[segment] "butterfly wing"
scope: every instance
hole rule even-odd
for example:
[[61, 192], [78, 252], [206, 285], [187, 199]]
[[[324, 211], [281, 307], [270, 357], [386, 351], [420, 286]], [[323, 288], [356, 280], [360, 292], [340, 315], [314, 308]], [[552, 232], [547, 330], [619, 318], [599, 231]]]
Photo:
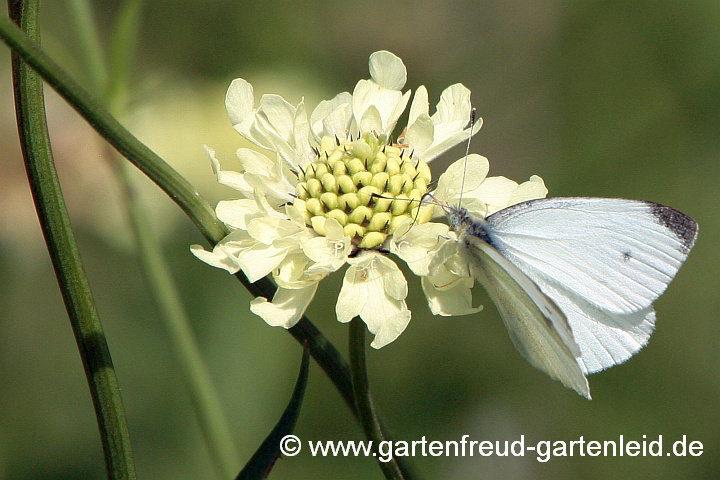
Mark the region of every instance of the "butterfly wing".
[[651, 304], [665, 289], [687, 256], [697, 236], [697, 225], [691, 218], [669, 207], [647, 202], [618, 199], [586, 198], [552, 198], [525, 202], [500, 211], [486, 219], [489, 241], [497, 250], [535, 283], [550, 298], [556, 303], [567, 317], [581, 351], [580, 365], [585, 373], [591, 373], [625, 361], [646, 344], [653, 330], [655, 319]]
[[514, 345], [531, 364], [586, 398], [590, 398], [588, 382], [577, 360], [580, 355], [580, 350], [573, 338], [572, 332], [566, 318], [555, 303], [544, 294], [530, 279], [492, 247], [479, 238], [467, 234], [461, 236], [461, 241], [465, 242], [468, 260], [473, 270], [474, 275], [486, 290], [497, 307], [504, 321]]
[[647, 202], [618, 199], [588, 198], [552, 198], [528, 201], [509, 207], [487, 218], [487, 223], [491, 230], [491, 244], [525, 272], [529, 271], [554, 280], [565, 289], [576, 294], [591, 304], [608, 312], [624, 314], [647, 308], [662, 294], [693, 246], [697, 232], [697, 225], [691, 218], [669, 207]]

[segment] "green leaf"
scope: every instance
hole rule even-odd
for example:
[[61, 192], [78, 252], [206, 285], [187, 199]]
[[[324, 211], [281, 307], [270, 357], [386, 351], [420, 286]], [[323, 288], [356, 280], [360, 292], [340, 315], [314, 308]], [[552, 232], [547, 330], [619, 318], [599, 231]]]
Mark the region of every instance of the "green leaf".
[[236, 480], [255, 480], [267, 478], [276, 460], [281, 456], [280, 446], [282, 438], [292, 433], [299, 415], [307, 383], [309, 367], [309, 349], [307, 341], [304, 346], [302, 361], [299, 375], [290, 401], [278, 422], [236, 478]]

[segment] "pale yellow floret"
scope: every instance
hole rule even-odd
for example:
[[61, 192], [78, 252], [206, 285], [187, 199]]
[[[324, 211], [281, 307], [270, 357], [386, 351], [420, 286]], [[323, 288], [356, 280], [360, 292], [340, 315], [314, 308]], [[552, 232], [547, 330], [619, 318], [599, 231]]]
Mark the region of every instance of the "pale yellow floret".
[[410, 153], [403, 147], [387, 144], [385, 136], [368, 134], [349, 142], [330, 137], [323, 137], [317, 150], [319, 154], [316, 160], [304, 165], [299, 173], [296, 188], [297, 201], [302, 203], [300, 211], [308, 224], [320, 235], [324, 235], [324, 218], [334, 218], [343, 228], [344, 234], [352, 238], [354, 244], [360, 248], [374, 248], [380, 246], [398, 226], [409, 220], [421, 223], [429, 221], [432, 208], [422, 208], [418, 211], [418, 205], [412, 206], [426, 193], [431, 176], [429, 167], [423, 160], [412, 160]]

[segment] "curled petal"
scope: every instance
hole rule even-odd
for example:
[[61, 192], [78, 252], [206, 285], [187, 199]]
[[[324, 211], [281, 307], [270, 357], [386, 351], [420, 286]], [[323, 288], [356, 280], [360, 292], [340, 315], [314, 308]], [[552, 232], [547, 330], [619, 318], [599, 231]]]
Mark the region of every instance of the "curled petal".
[[263, 215], [257, 205], [256, 201], [252, 199], [240, 199], [234, 200], [220, 201], [216, 207], [216, 214], [219, 220], [234, 229], [238, 229], [247, 230], [248, 223], [253, 219]]
[[310, 118], [310, 123], [312, 132], [316, 141], [320, 141], [326, 135], [332, 137], [336, 135], [342, 139], [346, 138], [348, 128], [352, 120], [352, 95], [347, 92], [342, 92], [334, 97], [332, 100], [323, 100], [313, 111]]
[[[399, 117], [405, 109], [410, 96], [409, 90], [404, 96], [400, 90], [387, 89], [370, 80], [359, 80], [353, 92], [353, 114], [356, 121], [362, 131], [369, 132], [375, 131], [379, 133], [391, 134]], [[375, 114], [365, 119], [366, 113], [372, 107], [376, 108], [380, 119], [378, 124]], [[374, 123], [369, 123], [372, 118]]]
[[223, 269], [232, 274], [237, 273], [240, 269], [240, 265], [236, 258], [227, 251], [223, 246], [219, 244], [215, 246], [212, 252], [206, 250], [200, 245], [195, 244], [191, 246], [191, 253], [204, 262], [212, 266]]
[[405, 137], [407, 141], [418, 154], [424, 152], [432, 145], [434, 136], [435, 128], [430, 116], [426, 113], [422, 113], [409, 126]]
[[457, 276], [446, 270], [441, 273], [431, 276], [422, 277], [421, 280], [422, 287], [427, 299], [429, 307], [433, 314], [445, 316], [464, 315], [478, 312], [482, 310], [482, 306], [476, 307], [472, 307], [472, 287], [474, 282], [472, 278], [462, 277]]
[[390, 246], [391, 252], [395, 254], [407, 263], [411, 270], [418, 276], [424, 276], [429, 274], [429, 266], [432, 259], [434, 251], [438, 248], [443, 241], [443, 237], [447, 236], [449, 229], [448, 225], [432, 222], [414, 225], [410, 222], [406, 222], [396, 231], [391, 239]]
[[436, 107], [436, 112], [432, 117], [435, 124], [458, 124], [461, 128], [468, 124], [471, 112], [470, 91], [464, 85], [457, 83], [446, 88], [441, 94], [441, 98]]
[[256, 240], [267, 245], [271, 244], [277, 240], [281, 239], [285, 239], [304, 230], [296, 224], [290, 220], [267, 217], [258, 217], [250, 221], [247, 226], [247, 232]]
[[280, 326], [286, 328], [290, 328], [298, 322], [304, 313], [314, 296], [317, 289], [317, 282], [305, 288], [299, 289], [290, 289], [278, 288], [274, 295], [272, 302], [268, 302], [266, 298], [260, 297], [256, 298], [251, 302], [250, 307], [251, 311], [262, 318], [271, 326]]
[[261, 243], [257, 243], [251, 247], [245, 249], [237, 255], [237, 260], [240, 265], [243, 272], [250, 282], [252, 283], [269, 274], [278, 267], [287, 255], [287, 248], [279, 248], [273, 245], [266, 245]]
[[[415, 152], [417, 158], [429, 162], [457, 144], [467, 140], [469, 136], [478, 132], [482, 124], [482, 119], [477, 119], [471, 131], [467, 126], [470, 120], [471, 113], [470, 92], [466, 87], [459, 83], [449, 87], [443, 91], [435, 113], [429, 118], [427, 92], [423, 86], [419, 88], [411, 107], [408, 125], [408, 141]], [[432, 129], [427, 126], [427, 116], [432, 123]]]

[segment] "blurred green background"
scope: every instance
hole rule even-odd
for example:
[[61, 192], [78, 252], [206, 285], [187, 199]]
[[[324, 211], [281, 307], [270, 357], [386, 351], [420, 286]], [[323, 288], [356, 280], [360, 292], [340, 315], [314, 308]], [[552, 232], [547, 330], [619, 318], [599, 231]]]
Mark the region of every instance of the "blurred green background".
[[[516, 353], [492, 304], [483, 295], [484, 311], [471, 317], [432, 317], [417, 280], [408, 275], [413, 319], [403, 336], [380, 351], [368, 351], [369, 373], [378, 407], [397, 440], [459, 440], [465, 433], [478, 440], [575, 440], [653, 439], [662, 434], [667, 444], [684, 436], [704, 443], [703, 456], [678, 458], [556, 458], [541, 464], [532, 457], [412, 458], [422, 478], [604, 479], [609, 478], [681, 479], [716, 478], [720, 465], [720, 329], [719, 260], [720, 100], [720, 4], [716, 1], [448, 1], [202, 1], [159, 0], [145, 4], [126, 122], [133, 132], [185, 175], [214, 203], [233, 192], [216, 186], [202, 144], [212, 145], [229, 167], [241, 139], [230, 127], [222, 102], [230, 80], [240, 76], [254, 84], [256, 94], [278, 92], [295, 104], [304, 96], [310, 107], [368, 77], [367, 60], [371, 52], [385, 48], [400, 56], [408, 67], [408, 89], [426, 85], [434, 105], [444, 87], [460, 81], [472, 90], [472, 101], [485, 122], [471, 149], [490, 158], [491, 173], [522, 181], [535, 173], [543, 177], [552, 196], [612, 196], [644, 199], [669, 204], [694, 217], [701, 227], [698, 244], [666, 294], [656, 304], [659, 325], [648, 346], [627, 363], [590, 377], [593, 400], [588, 402], [531, 367]], [[8, 53], [2, 61], [0, 140], [3, 146], [0, 186], [0, 479], [103, 479], [103, 459], [93, 410], [82, 368], [31, 201], [14, 124]], [[164, 330], [145, 287], [117, 187], [105, 161], [106, 147], [85, 123], [52, 92], [48, 92], [48, 113], [58, 168], [123, 391], [140, 479], [214, 478], [211, 464]], [[188, 246], [203, 239], [176, 207], [143, 178], [142, 193], [181, 292], [236, 441], [238, 467], [248, 459], [278, 419], [292, 391], [302, 350], [284, 330], [271, 328], [248, 312], [249, 296], [235, 279], [194, 259]], [[362, 432], [321, 370], [311, 363], [310, 381], [296, 433], [302, 439], [361, 440]], [[41, 19], [44, 47], [82, 83], [88, 80], [66, 0], [44, 1]], [[306, 449], [299, 456], [278, 461], [270, 478], [383, 478], [372, 458], [312, 458]], [[342, 352], [346, 352], [347, 328], [330, 317], [341, 278], [325, 281], [307, 314]], [[106, 41], [121, 1], [93, 1], [101, 37]], [[435, 173], [463, 154], [460, 146], [433, 164]]]

